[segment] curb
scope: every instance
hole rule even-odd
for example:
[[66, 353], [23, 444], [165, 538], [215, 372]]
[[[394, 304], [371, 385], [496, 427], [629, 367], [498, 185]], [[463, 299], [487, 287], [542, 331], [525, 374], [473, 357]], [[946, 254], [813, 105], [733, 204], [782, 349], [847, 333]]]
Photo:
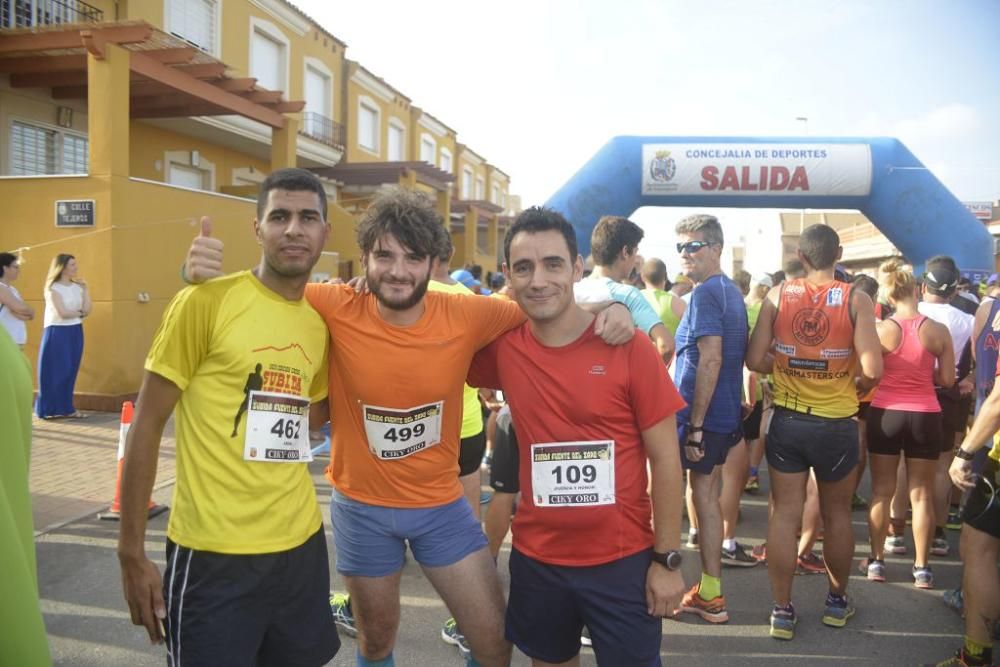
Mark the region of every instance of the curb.
[[[49, 525], [39, 530], [34, 531], [33, 538], [36, 540], [40, 537], [64, 527], [82, 520], [95, 514], [109, 506], [101, 504], [93, 506], [82, 513]], [[176, 479], [174, 476], [153, 487], [153, 493], [175, 483]]]

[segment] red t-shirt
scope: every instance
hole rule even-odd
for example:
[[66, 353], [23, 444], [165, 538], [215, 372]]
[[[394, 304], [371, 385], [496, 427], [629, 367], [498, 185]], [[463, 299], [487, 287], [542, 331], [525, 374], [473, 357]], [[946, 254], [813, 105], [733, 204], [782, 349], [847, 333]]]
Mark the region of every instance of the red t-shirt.
[[[647, 465], [640, 431], [653, 427], [685, 406], [650, 339], [637, 334], [627, 345], [608, 346], [590, 327], [575, 341], [563, 347], [546, 347], [536, 340], [527, 322], [493, 342], [477, 354], [470, 370], [469, 385], [503, 389], [516, 424], [519, 450], [519, 478], [523, 497], [513, 521], [513, 544], [519, 551], [536, 560], [556, 565], [579, 566], [603, 564], [652, 547], [651, 504], [647, 491]], [[582, 506], [553, 506], [543, 501], [533, 483], [532, 464], [553, 484], [586, 470], [587, 460], [577, 461], [574, 473], [565, 466], [556, 474], [554, 463], [533, 462], [533, 444], [613, 441], [614, 503]], [[560, 448], [540, 448], [536, 451], [557, 452]], [[553, 459], [566, 454], [546, 454]]]

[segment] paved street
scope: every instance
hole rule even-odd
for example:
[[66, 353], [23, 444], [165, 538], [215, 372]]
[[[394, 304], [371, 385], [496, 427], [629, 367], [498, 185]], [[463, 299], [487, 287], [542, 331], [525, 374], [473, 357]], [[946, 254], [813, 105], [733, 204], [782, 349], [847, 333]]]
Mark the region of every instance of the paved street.
[[[34, 500], [42, 607], [56, 664], [77, 667], [140, 667], [165, 664], [164, 648], [149, 646], [142, 631], [130, 624], [121, 594], [115, 550], [117, 524], [94, 519], [95, 513], [107, 506], [114, 490], [118, 415], [92, 413], [83, 421], [36, 422], [31, 479]], [[804, 664], [914, 665], [942, 659], [960, 643], [962, 631], [960, 619], [940, 603], [941, 590], [958, 585], [959, 571], [956, 557], [932, 559], [938, 590], [920, 591], [911, 586], [910, 563], [900, 556], [888, 561], [890, 583], [874, 584], [854, 575], [850, 588], [860, 611], [843, 631], [823, 627], [819, 620], [826, 580], [819, 576], [797, 577], [795, 598], [800, 616], [796, 639], [788, 644], [768, 638], [765, 625], [771, 601], [765, 568], [725, 569], [723, 583], [732, 620], [725, 626], [711, 626], [694, 619], [664, 621], [664, 663], [727, 665]], [[462, 664], [455, 649], [440, 641], [439, 629], [448, 614], [412, 559], [404, 571], [402, 587], [403, 617], [396, 657], [398, 664], [431, 667]], [[763, 541], [766, 527], [766, 495], [746, 499], [740, 540], [750, 545]], [[154, 499], [162, 503], [170, 500], [173, 459], [172, 441], [165, 439]], [[148, 548], [162, 567], [166, 515], [151, 520]], [[312, 466], [324, 515], [328, 517], [329, 488], [321, 474], [325, 459]], [[343, 649], [330, 665], [354, 666], [354, 640], [345, 638]], [[685, 578], [693, 583], [699, 569], [696, 552], [685, 551]], [[864, 513], [853, 514], [859, 557], [865, 533]], [[592, 652], [583, 650], [583, 665], [596, 665]], [[530, 661], [515, 652], [514, 665], [527, 665]], [[506, 547], [501, 559], [501, 571], [506, 574]], [[958, 533], [948, 533], [954, 551]]]

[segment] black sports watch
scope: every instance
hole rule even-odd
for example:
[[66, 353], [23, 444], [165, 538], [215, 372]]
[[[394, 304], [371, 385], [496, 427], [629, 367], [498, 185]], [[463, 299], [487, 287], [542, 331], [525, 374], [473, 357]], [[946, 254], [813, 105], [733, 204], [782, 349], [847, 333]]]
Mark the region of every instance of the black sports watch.
[[955, 450], [955, 456], [960, 459], [967, 461], [971, 461], [975, 459], [975, 454], [968, 452], [960, 447]]
[[682, 553], [678, 550], [670, 550], [664, 553], [659, 553], [654, 550], [652, 553], [652, 560], [657, 563], [665, 567], [671, 571], [676, 571], [681, 567], [682, 561]]

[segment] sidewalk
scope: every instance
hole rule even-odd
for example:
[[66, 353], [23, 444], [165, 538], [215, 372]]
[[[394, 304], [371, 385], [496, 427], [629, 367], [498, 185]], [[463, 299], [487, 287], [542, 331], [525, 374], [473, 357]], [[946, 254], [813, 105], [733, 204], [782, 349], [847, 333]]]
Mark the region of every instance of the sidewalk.
[[[34, 523], [37, 536], [72, 521], [106, 509], [114, 497], [116, 476], [120, 417], [118, 413], [86, 412], [86, 419], [34, 420], [30, 478]], [[156, 484], [157, 489], [172, 481], [175, 473], [175, 455], [172, 420], [168, 424], [161, 446]]]

